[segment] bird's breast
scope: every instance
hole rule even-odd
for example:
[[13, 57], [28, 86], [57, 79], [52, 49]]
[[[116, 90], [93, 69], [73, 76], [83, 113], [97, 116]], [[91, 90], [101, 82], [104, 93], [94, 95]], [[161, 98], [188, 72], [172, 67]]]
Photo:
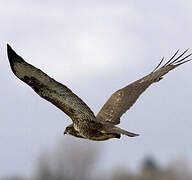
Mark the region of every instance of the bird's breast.
[[76, 124], [73, 125], [73, 126], [75, 130], [79, 132], [80, 130], [79, 126]]

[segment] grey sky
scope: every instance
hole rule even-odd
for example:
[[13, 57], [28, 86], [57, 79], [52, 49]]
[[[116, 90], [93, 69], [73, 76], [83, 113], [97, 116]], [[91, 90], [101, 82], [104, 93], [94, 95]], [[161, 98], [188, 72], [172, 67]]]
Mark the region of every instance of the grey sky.
[[[191, 39], [192, 25], [191, 1], [185, 0], [147, 1], [138, 1], [86, 0], [68, 0], [47, 1], [1, 0], [0, 11], [1, 32], [0, 37], [1, 44], [0, 69], [1, 94], [0, 109], [1, 118], [0, 123], [0, 176], [12, 173], [23, 173], [27, 175], [32, 173], [34, 163], [39, 153], [46, 148], [54, 146], [58, 140], [64, 141], [70, 137], [61, 135], [66, 125], [70, 123], [70, 119], [54, 106], [38, 97], [33, 91], [14, 76], [10, 69], [6, 54], [6, 43], [10, 44], [16, 51], [20, 55], [28, 61], [67, 86], [77, 94], [97, 113], [107, 99], [114, 91], [147, 74], [158, 64], [162, 56], [169, 57], [179, 48], [184, 49], [192, 47]], [[170, 160], [182, 156], [192, 161], [191, 145], [192, 127], [191, 114], [192, 84], [189, 79], [192, 75], [192, 63], [188, 63], [170, 73], [159, 83], [152, 86], [144, 93], [133, 107], [122, 118], [121, 127], [140, 134], [137, 138], [122, 137], [121, 140], [112, 140], [105, 142], [91, 142], [103, 146], [101, 169], [109, 169], [121, 163], [134, 169], [145, 155], [152, 154], [164, 164]], [[82, 141], [72, 137], [72, 141]]]

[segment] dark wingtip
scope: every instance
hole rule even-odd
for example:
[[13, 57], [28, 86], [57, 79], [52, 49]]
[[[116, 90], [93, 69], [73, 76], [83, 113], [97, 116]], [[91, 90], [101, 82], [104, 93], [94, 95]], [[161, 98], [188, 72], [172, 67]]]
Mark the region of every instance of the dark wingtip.
[[23, 58], [21, 57], [13, 50], [9, 44], [7, 44], [7, 52], [8, 58], [12, 69], [13, 65], [14, 62], [20, 62], [25, 60], [21, 59]]
[[13, 65], [15, 62], [19, 62], [24, 61], [20, 56], [16, 54], [16, 53], [11, 47], [8, 43], [7, 46], [7, 53], [10, 65], [13, 72], [14, 74], [15, 72]]
[[11, 48], [11, 47], [7, 42], [7, 48]]
[[7, 52], [8, 58], [11, 64], [15, 59], [18, 59], [18, 56], [20, 58], [16, 53], [11, 47], [8, 43], [7, 46]]

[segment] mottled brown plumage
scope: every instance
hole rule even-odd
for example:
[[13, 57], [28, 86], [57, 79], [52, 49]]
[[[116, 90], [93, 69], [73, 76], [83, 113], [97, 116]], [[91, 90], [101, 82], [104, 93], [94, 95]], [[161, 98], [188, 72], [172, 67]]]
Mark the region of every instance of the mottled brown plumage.
[[187, 50], [176, 58], [178, 50], [174, 55], [166, 64], [161, 67], [160, 66], [162, 63], [163, 59], [155, 69], [153, 72], [142, 78], [119, 90], [112, 95], [99, 112], [96, 117], [89, 107], [76, 95], [67, 87], [51, 78], [46, 74], [39, 69], [29, 64], [16, 54], [11, 47], [7, 45], [8, 56], [11, 68], [14, 74], [20, 79], [27, 84], [41, 97], [52, 103], [65, 113], [72, 119], [73, 123], [66, 128], [64, 134], [69, 134], [78, 137], [88, 139], [101, 141], [113, 138], [120, 138], [121, 134], [133, 137], [139, 135], [124, 130], [117, 127], [115, 125], [120, 123], [120, 117], [135, 103], [138, 98], [153, 82], [157, 82], [162, 79], [162, 76], [169, 72], [169, 71], [186, 62], [191, 61], [186, 59], [192, 54], [183, 57]]

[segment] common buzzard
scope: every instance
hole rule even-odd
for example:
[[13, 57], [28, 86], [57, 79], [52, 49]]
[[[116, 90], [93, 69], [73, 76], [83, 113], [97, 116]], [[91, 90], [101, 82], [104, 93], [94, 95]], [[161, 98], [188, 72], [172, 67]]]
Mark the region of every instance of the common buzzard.
[[41, 97], [52, 103], [65, 113], [70, 117], [73, 123], [65, 128], [64, 134], [68, 134], [72, 135], [76, 137], [100, 141], [106, 140], [112, 138], [120, 138], [121, 134], [126, 135], [132, 137], [138, 136], [138, 134], [132, 133], [115, 126], [120, 123], [120, 117], [135, 103], [138, 98], [152, 83], [160, 81], [164, 75], [168, 73], [171, 70], [186, 62], [190, 61], [192, 59], [188, 59], [192, 54], [185, 55], [187, 52], [187, 50], [182, 53], [183, 54], [178, 55], [179, 49], [163, 66], [162, 64], [164, 57], [160, 62], [156, 68], [150, 73], [144, 77], [113, 93], [106, 103], [104, 105], [96, 116], [94, 114], [88, 106], [76, 95], [72, 92], [69, 88], [50, 77], [39, 69], [28, 63], [21, 57], [7, 44], [7, 49], [8, 57], [12, 71], [18, 78], [27, 84]]

